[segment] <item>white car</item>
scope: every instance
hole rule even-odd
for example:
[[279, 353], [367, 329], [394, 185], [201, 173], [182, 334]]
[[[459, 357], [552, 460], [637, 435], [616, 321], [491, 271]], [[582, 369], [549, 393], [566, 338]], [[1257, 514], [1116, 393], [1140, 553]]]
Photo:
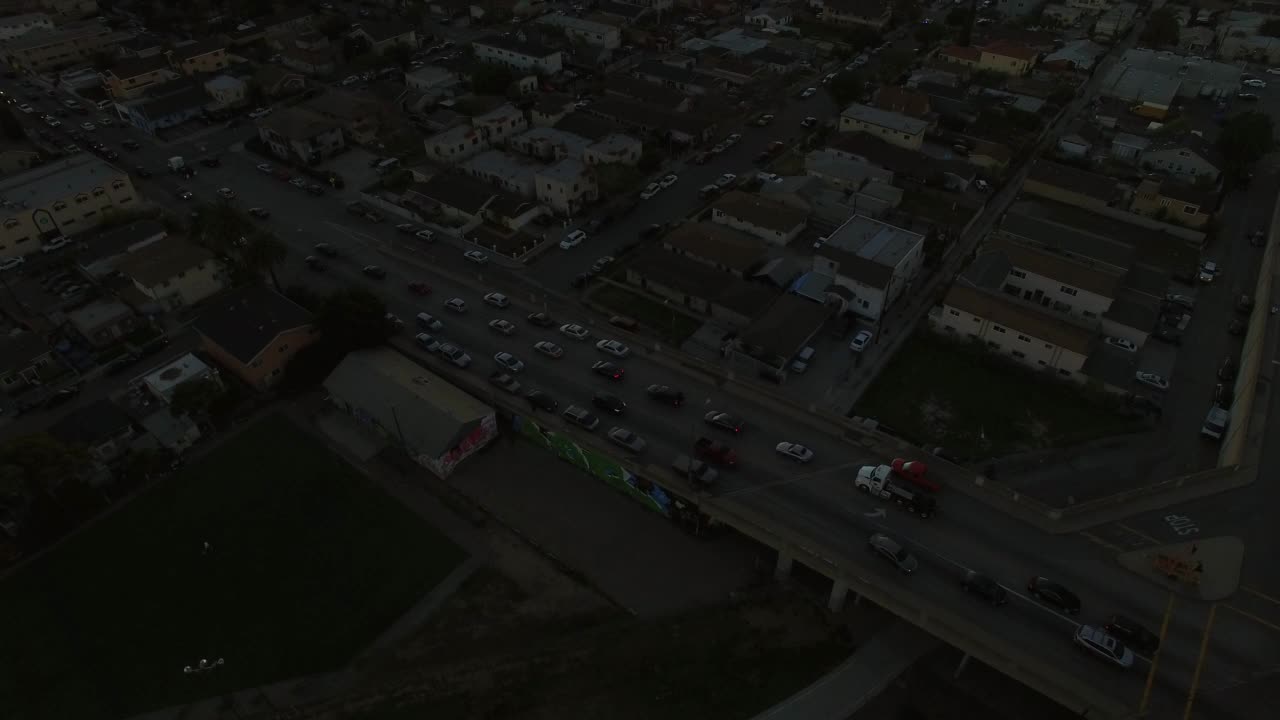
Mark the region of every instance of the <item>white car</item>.
[[1122, 667], [1127, 668], [1132, 666], [1134, 662], [1134, 653], [1117, 639], [1109, 634], [1103, 629], [1091, 626], [1081, 625], [1074, 636], [1074, 642], [1079, 646], [1097, 656]]
[[422, 229], [413, 234], [416, 238], [425, 242], [432, 242], [434, 239], [434, 232], [428, 229]]
[[461, 314], [467, 312], [467, 306], [465, 301], [460, 298], [455, 297], [448, 300], [444, 303], [445, 308], [453, 312]]
[[659, 181], [660, 186], [664, 189], [672, 186], [679, 180], [678, 176], [674, 174], [668, 174]]
[[223, 187], [218, 190], [218, 195], [227, 200], [233, 199], [236, 197], [236, 193], [229, 188]]
[[1198, 278], [1202, 283], [1212, 283], [1219, 271], [1218, 267], [1214, 261], [1204, 261], [1200, 268]]
[[1268, 85], [1265, 81], [1258, 79], [1249, 79], [1243, 81], [1243, 85], [1254, 88], [1264, 88]]
[[494, 331], [506, 336], [514, 335], [517, 327], [512, 323], [504, 319], [496, 319], [489, 322], [488, 325]]
[[715, 185], [721, 188], [725, 188], [734, 184], [738, 177], [732, 173], [724, 173], [715, 181]]
[[728, 149], [727, 145], [723, 143], [719, 143], [712, 147], [711, 152], [713, 154], [719, 154], [723, 152]]
[[91, 132], [97, 129], [95, 125], [91, 122], [85, 122], [80, 125], [81, 129], [87, 132]]
[[861, 330], [856, 333], [849, 346], [851, 351], [858, 352], [863, 352], [870, 343], [873, 338], [873, 334], [868, 330]]
[[646, 187], [640, 194], [640, 198], [646, 200], [652, 198], [660, 192], [662, 188], [658, 183], [649, 183]]
[[563, 349], [559, 346], [549, 341], [540, 341], [534, 344], [534, 349], [543, 354], [554, 359], [560, 358], [563, 354]]
[[429, 352], [435, 352], [439, 351], [442, 345], [435, 337], [427, 333], [420, 333], [415, 336], [416, 343], [423, 349]]
[[612, 442], [636, 454], [643, 452], [647, 446], [647, 442], [641, 437], [629, 430], [621, 427], [612, 427], [608, 433], [608, 439]]
[[817, 124], [818, 121], [816, 117], [808, 116], [802, 120], [801, 125], [804, 128], [810, 128]]
[[728, 136], [724, 141], [727, 145], [731, 147], [735, 145], [742, 140], [742, 136], [737, 133], [733, 133]]
[[782, 177], [774, 173], [764, 172], [757, 173], [757, 178], [764, 182], [780, 183], [784, 180]]
[[496, 364], [497, 364], [512, 374], [521, 372], [525, 367], [524, 363], [511, 353], [505, 352], [498, 352], [493, 358]]
[[776, 445], [775, 449], [777, 453], [795, 461], [801, 463], [808, 463], [813, 459], [814, 455], [813, 451], [804, 446], [797, 443], [785, 442], [781, 442]]
[[416, 226], [410, 223], [404, 223], [395, 225], [395, 229], [399, 232], [407, 234], [410, 234], [414, 232]]
[[828, 84], [837, 77], [837, 73], [830, 73], [825, 75], [821, 82], [824, 84]]
[[58, 237], [41, 246], [41, 252], [46, 254], [54, 252], [63, 248], [72, 243], [65, 237]]
[[485, 295], [483, 299], [488, 304], [498, 308], [507, 308], [510, 304], [509, 299], [503, 294], [495, 292], [492, 292]]
[[265, 173], [269, 173], [273, 172], [273, 166], [267, 163], [262, 163], [255, 166], [259, 172]]
[[451, 344], [447, 343], [440, 346], [438, 351], [440, 355], [455, 365], [461, 368], [465, 368], [469, 366], [471, 362], [471, 357], [460, 348]]
[[560, 242], [559, 247], [566, 250], [571, 249], [578, 246], [585, 240], [587, 236], [585, 232], [581, 230], [574, 230], [566, 235], [564, 239]]
[[307, 180], [301, 177], [295, 177], [289, 180], [289, 185], [299, 189], [306, 189], [308, 185]]
[[1153, 387], [1160, 390], [1167, 390], [1169, 387], [1169, 381], [1165, 378], [1155, 373], [1140, 371], [1135, 374], [1135, 378], [1137, 382]]
[[26, 114], [30, 114], [34, 112], [34, 108], [28, 104], [22, 103], [17, 106], [21, 112]]
[[1104, 341], [1107, 345], [1130, 353], [1137, 352], [1138, 348], [1136, 344], [1130, 340], [1122, 338], [1107, 336]]
[[19, 267], [25, 264], [25, 257], [21, 256], [14, 256], [0, 261], [0, 271], [8, 271]]
[[248, 115], [252, 119], [259, 119], [267, 116], [271, 114], [272, 110], [269, 108], [257, 108]]
[[806, 99], [812, 97], [817, 92], [816, 88], [810, 87], [804, 90], [800, 95], [801, 99]]
[[601, 340], [596, 343], [597, 350], [618, 358], [622, 358], [628, 356], [630, 351], [626, 345], [616, 340]]
[[464, 257], [468, 260], [479, 265], [487, 264], [488, 260], [488, 256], [480, 251], [474, 250], [464, 252]]
[[1270, 68], [1265, 71], [1269, 74], [1278, 75], [1280, 75], [1280, 68]]
[[558, 329], [561, 333], [579, 341], [587, 339], [590, 334], [586, 327], [576, 324], [564, 324]]
[[61, 126], [61, 122], [57, 119], [50, 116], [45, 118], [46, 124], [53, 128], [57, 128]]

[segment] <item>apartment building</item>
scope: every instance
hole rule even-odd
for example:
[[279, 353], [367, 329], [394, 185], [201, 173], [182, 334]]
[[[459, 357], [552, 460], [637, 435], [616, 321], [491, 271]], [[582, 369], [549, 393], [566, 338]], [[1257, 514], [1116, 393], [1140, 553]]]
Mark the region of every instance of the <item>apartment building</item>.
[[96, 227], [116, 209], [131, 209], [138, 204], [138, 195], [128, 173], [92, 155], [82, 153], [0, 180], [0, 259], [38, 252], [42, 243], [61, 236], [72, 236]]

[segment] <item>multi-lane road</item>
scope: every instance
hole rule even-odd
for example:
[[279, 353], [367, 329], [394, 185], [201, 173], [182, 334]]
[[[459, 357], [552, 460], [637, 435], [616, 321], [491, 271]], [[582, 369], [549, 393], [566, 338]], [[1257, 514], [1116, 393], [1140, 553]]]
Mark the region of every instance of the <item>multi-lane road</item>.
[[[1124, 612], [1158, 629], [1168, 598], [1160, 587], [1117, 566], [1111, 551], [1076, 536], [1048, 536], [959, 493], [943, 492], [940, 515], [927, 521], [905, 515], [855, 492], [849, 479], [859, 465], [881, 460], [825, 434], [809, 433], [764, 402], [728, 394], [715, 383], [674, 370], [634, 346], [623, 381], [612, 381], [589, 372], [590, 362], [606, 358], [589, 342], [578, 342], [524, 322], [527, 312], [546, 309], [560, 322], [578, 322], [592, 327], [592, 339], [612, 337], [609, 326], [577, 303], [553, 294], [529, 293], [527, 277], [492, 265], [481, 269], [462, 260], [460, 249], [443, 241], [418, 251], [408, 262], [383, 250], [410, 241], [394, 231], [394, 221], [375, 226], [352, 218], [341, 206], [357, 194], [355, 188], [316, 199], [253, 169], [261, 160], [236, 148], [250, 130], [214, 130], [199, 139], [160, 146], [122, 128], [107, 128], [94, 133], [122, 155], [120, 166], [145, 165], [157, 176], [136, 182], [151, 200], [178, 211], [191, 207], [173, 195], [174, 179], [162, 173], [165, 158], [175, 154], [195, 159], [197, 142], [219, 152], [224, 164], [183, 183], [195, 191], [197, 201], [213, 201], [218, 187], [233, 187], [240, 207], [265, 206], [273, 212], [267, 223], [292, 250], [281, 274], [286, 283], [304, 282], [324, 287], [363, 285], [379, 293], [410, 328], [417, 312], [428, 311], [447, 323], [440, 335], [466, 349], [476, 361], [468, 373], [489, 373], [494, 352], [512, 351], [528, 364], [519, 379], [525, 386], [545, 389], [561, 403], [589, 406], [594, 392], [605, 389], [621, 396], [630, 406], [617, 422], [649, 440], [645, 461], [664, 465], [701, 434], [729, 441], [740, 454], [741, 469], [723, 474], [718, 491], [822, 539], [826, 545], [860, 554], [869, 534], [881, 530], [902, 539], [921, 560], [921, 569], [910, 578], [875, 564], [868, 569], [883, 582], [948, 605], [999, 638], [1016, 644], [1060, 667], [1061, 672], [1137, 706], [1148, 666], [1144, 658], [1129, 672], [1109, 667], [1075, 650], [1070, 639], [1077, 622], [1101, 622], [1112, 612]], [[760, 150], [807, 114], [830, 119], [831, 105], [821, 107], [813, 101], [791, 101], [776, 114], [775, 129], [745, 130], [743, 142], [710, 164], [679, 169], [681, 182], [577, 252], [551, 251], [531, 270], [540, 283], [561, 286], [599, 255], [610, 254], [650, 223], [673, 219], [696, 205], [696, 189], [723, 172], [742, 172]], [[1213, 625], [1196, 717], [1255, 717], [1259, 709], [1241, 679], [1280, 666], [1280, 638], [1243, 615], [1219, 612]], [[1199, 656], [1210, 607], [1185, 599], [1175, 604], [1152, 696], [1151, 717], [1180, 716]], [[1066, 618], [1025, 597], [1025, 581], [1033, 575], [1045, 575], [1073, 588], [1084, 602], [1079, 618]], [[1014, 596], [1010, 605], [994, 610], [959, 592], [958, 576], [966, 567], [983, 571], [1008, 586]], [[307, 271], [301, 261], [320, 240], [341, 247], [344, 257], [321, 274]], [[701, 415], [714, 408], [745, 418], [745, 431], [736, 439], [704, 425]], [[668, 384], [685, 392], [687, 404], [678, 410], [651, 402], [642, 391], [650, 383]], [[813, 463], [800, 467], [775, 455], [774, 445], [783, 440], [802, 442], [817, 452]], [[544, 338], [566, 348], [558, 361], [537, 355], [531, 345]], [[501, 336], [486, 327], [489, 319], [506, 317], [519, 327], [514, 337]], [[480, 299], [490, 289], [508, 293], [514, 306], [500, 311]], [[462, 297], [471, 308], [465, 315], [452, 315], [442, 308], [449, 297]], [[414, 297], [405, 287], [411, 280], [423, 280], [434, 287], [429, 298]], [[359, 273], [365, 264], [383, 265], [389, 276], [378, 282]], [[137, 153], [122, 152], [120, 143], [127, 135], [144, 143]], [[602, 414], [599, 438], [616, 421]], [[1223, 688], [1241, 688], [1240, 692], [1211, 692]]]

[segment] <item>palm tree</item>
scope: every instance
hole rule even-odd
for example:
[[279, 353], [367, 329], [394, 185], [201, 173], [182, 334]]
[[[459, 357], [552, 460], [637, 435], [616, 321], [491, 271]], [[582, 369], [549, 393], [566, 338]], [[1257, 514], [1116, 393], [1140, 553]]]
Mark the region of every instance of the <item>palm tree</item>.
[[251, 223], [231, 205], [224, 203], [209, 203], [201, 206], [198, 212], [198, 234], [203, 244], [213, 251], [223, 255], [230, 255], [239, 240], [251, 228]]
[[276, 292], [283, 292], [276, 273], [276, 267], [285, 260], [288, 254], [287, 246], [274, 235], [265, 231], [256, 231], [247, 237], [245, 244], [240, 249], [240, 258], [246, 269], [259, 276], [264, 271], [268, 273]]

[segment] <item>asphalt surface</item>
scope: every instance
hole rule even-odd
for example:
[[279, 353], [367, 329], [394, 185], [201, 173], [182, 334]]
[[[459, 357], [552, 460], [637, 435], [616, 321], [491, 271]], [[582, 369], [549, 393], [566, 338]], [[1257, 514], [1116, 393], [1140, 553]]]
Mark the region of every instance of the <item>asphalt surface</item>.
[[[211, 130], [206, 136], [161, 146], [129, 130], [108, 128], [95, 133], [116, 150], [126, 136], [144, 143], [137, 153], [122, 152], [121, 166], [146, 165], [157, 175], [138, 184], [151, 200], [180, 212], [192, 206], [173, 197], [174, 178], [160, 172], [168, 156], [198, 157], [197, 143], [221, 151], [223, 165], [183, 182], [203, 201], [212, 201], [219, 187], [233, 187], [240, 207], [265, 206], [273, 213], [267, 223], [292, 250], [281, 279], [326, 288], [362, 284], [382, 294], [392, 311], [409, 323], [422, 310], [441, 317], [447, 325], [441, 336], [462, 346], [475, 359], [470, 373], [489, 373], [495, 351], [513, 351], [529, 366], [518, 378], [525, 386], [546, 389], [564, 406], [574, 403], [588, 407], [594, 391], [609, 389], [630, 405], [617, 422], [649, 440], [646, 461], [662, 465], [687, 448], [698, 433], [730, 441], [740, 454], [741, 470], [723, 473], [720, 489], [861, 559], [868, 534], [881, 530], [905, 541], [922, 562], [918, 573], [905, 578], [886, 566], [869, 568], [886, 583], [951, 606], [998, 637], [1021, 645], [1058, 665], [1064, 674], [1137, 705], [1148, 665], [1142, 660], [1128, 673], [1108, 666], [1073, 649], [1070, 638], [1076, 623], [1023, 596], [1027, 577], [1046, 575], [1073, 588], [1083, 601], [1082, 622], [1101, 622], [1112, 612], [1126, 612], [1158, 630], [1167, 599], [1163, 590], [1115, 565], [1113, 551], [1077, 536], [1047, 536], [958, 493], [942, 493], [940, 515], [925, 522], [854, 492], [850, 476], [863, 463], [878, 461], [861, 450], [826, 437], [807, 437], [765, 403], [727, 395], [713, 384], [684, 377], [636, 352], [622, 362], [626, 379], [614, 382], [589, 372], [591, 362], [606, 358], [592, 346], [525, 323], [524, 314], [545, 307], [561, 322], [578, 322], [592, 327], [592, 340], [610, 336], [606, 325], [579, 306], [530, 291], [528, 281], [500, 268], [468, 265], [457, 248], [439, 242], [423, 252], [421, 263], [391, 261], [380, 248], [408, 241], [394, 231], [394, 220], [376, 226], [352, 218], [341, 206], [357, 194], [354, 188], [317, 199], [253, 169], [262, 159], [234, 148], [251, 130]], [[1209, 658], [1202, 673], [1198, 716], [1256, 717], [1258, 696], [1240, 678], [1280, 665], [1280, 643], [1239, 614], [1219, 612], [1213, 625]], [[697, 187], [723, 172], [741, 172], [761, 147], [814, 107], [797, 101], [774, 121], [776, 130], [762, 129], [710, 165], [680, 170], [681, 181], [647, 211], [656, 219], [633, 217], [576, 251], [542, 259], [534, 271], [541, 282], [566, 281], [596, 257], [632, 239], [639, 228], [694, 205]], [[1205, 605], [1184, 600], [1176, 605], [1156, 678], [1151, 717], [1171, 717], [1185, 702], [1208, 611]], [[1012, 603], [996, 611], [959, 592], [957, 580], [965, 567], [984, 571], [1011, 589]], [[307, 271], [300, 261], [319, 240], [342, 247], [344, 258], [319, 274]], [[688, 402], [681, 410], [652, 404], [642, 393], [648, 383], [666, 383], [684, 390]], [[747, 420], [739, 440], [703, 425], [701, 414], [711, 409], [730, 412]], [[774, 455], [773, 446], [783, 440], [803, 442], [817, 452], [814, 462], [802, 468]], [[564, 357], [555, 361], [532, 352], [531, 345], [543, 338], [565, 347]], [[484, 305], [480, 296], [489, 289], [507, 292], [515, 303], [504, 311]], [[501, 316], [519, 326], [513, 337], [499, 336], [485, 325]], [[471, 311], [460, 317], [443, 310], [443, 301], [454, 296], [466, 299]], [[418, 299], [405, 289], [411, 279], [432, 283], [433, 295]], [[359, 273], [365, 263], [385, 266], [389, 277], [379, 282]], [[604, 416], [595, 434], [601, 436], [615, 421]]]

